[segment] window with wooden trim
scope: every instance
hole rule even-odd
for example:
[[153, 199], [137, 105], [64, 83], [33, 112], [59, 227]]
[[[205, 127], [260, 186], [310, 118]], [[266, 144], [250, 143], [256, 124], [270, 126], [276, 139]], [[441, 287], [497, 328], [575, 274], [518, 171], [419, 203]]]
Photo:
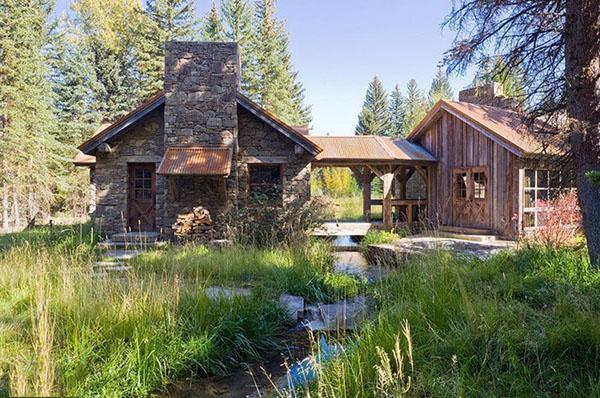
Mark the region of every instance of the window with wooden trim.
[[258, 198], [263, 198], [271, 200], [282, 200], [282, 165], [278, 164], [248, 164], [248, 189], [251, 197]]
[[152, 184], [153, 176], [151, 170], [147, 169], [136, 169], [134, 176], [135, 179], [134, 184], [134, 195], [136, 199], [152, 199]]
[[557, 170], [537, 169], [526, 169], [523, 184], [523, 228], [534, 228], [540, 226], [540, 219], [539, 215], [541, 211], [545, 211], [541, 204], [547, 200], [556, 198], [560, 194], [575, 191], [572, 175], [569, 173]]
[[486, 199], [487, 181], [487, 177], [485, 171], [478, 171], [472, 173], [473, 187], [473, 195], [474, 199]]

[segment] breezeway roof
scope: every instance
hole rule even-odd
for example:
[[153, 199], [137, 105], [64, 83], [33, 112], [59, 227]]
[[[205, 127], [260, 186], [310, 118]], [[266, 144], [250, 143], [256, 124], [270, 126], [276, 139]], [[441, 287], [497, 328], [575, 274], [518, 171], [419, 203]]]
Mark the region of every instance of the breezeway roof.
[[377, 136], [306, 136], [324, 150], [315, 157], [314, 163], [321, 166], [332, 165], [346, 165], [373, 164], [423, 164], [432, 163], [437, 160], [425, 149], [419, 145], [408, 141], [402, 138], [397, 138]]

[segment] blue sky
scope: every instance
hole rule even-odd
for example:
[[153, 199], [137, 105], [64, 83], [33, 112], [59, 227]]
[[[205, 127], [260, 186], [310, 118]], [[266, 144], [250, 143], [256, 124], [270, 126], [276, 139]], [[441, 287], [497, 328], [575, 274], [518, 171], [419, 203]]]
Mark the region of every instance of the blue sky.
[[[445, 50], [449, 48], [454, 36], [452, 32], [446, 29], [442, 31], [441, 24], [451, 9], [451, 0], [279, 0], [277, 6], [279, 19], [284, 20], [290, 37], [290, 47], [295, 68], [299, 73], [299, 78], [305, 86], [307, 103], [312, 105], [312, 134], [322, 134], [343, 135], [354, 134], [354, 130], [368, 84], [375, 74], [379, 77], [389, 92], [397, 82], [404, 91], [408, 79], [415, 78], [421, 90], [428, 91], [433, 77]], [[472, 81], [472, 72], [464, 76], [451, 76], [451, 83], [455, 94]], [[196, 8], [199, 14], [207, 12], [211, 4], [210, 0], [196, 0]], [[57, 12], [68, 8], [69, 0], [57, 0]]]

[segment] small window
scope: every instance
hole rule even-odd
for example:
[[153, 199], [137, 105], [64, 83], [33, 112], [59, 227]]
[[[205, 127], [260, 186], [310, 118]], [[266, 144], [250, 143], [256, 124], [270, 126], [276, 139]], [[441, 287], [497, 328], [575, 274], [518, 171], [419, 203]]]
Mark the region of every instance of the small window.
[[467, 188], [468, 174], [466, 173], [460, 173], [456, 174], [456, 192], [457, 198], [467, 198]]
[[282, 171], [281, 165], [248, 164], [249, 180], [249, 191], [252, 197], [263, 197], [268, 199], [277, 200], [281, 199]]
[[475, 199], [486, 199], [486, 191], [487, 179], [484, 171], [480, 172], [473, 172], [473, 195]]
[[136, 169], [135, 172], [135, 182], [134, 180], [135, 188], [135, 199], [152, 199], [152, 174], [150, 170]]

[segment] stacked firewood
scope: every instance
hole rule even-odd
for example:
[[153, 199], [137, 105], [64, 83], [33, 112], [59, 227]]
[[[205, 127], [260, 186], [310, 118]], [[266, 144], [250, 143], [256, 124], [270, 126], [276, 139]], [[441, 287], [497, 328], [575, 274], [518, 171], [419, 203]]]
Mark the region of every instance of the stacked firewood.
[[210, 213], [207, 209], [201, 206], [198, 206], [191, 209], [185, 207], [178, 216], [176, 222], [171, 226], [177, 239], [187, 241], [207, 241], [213, 239], [213, 222], [211, 218]]

